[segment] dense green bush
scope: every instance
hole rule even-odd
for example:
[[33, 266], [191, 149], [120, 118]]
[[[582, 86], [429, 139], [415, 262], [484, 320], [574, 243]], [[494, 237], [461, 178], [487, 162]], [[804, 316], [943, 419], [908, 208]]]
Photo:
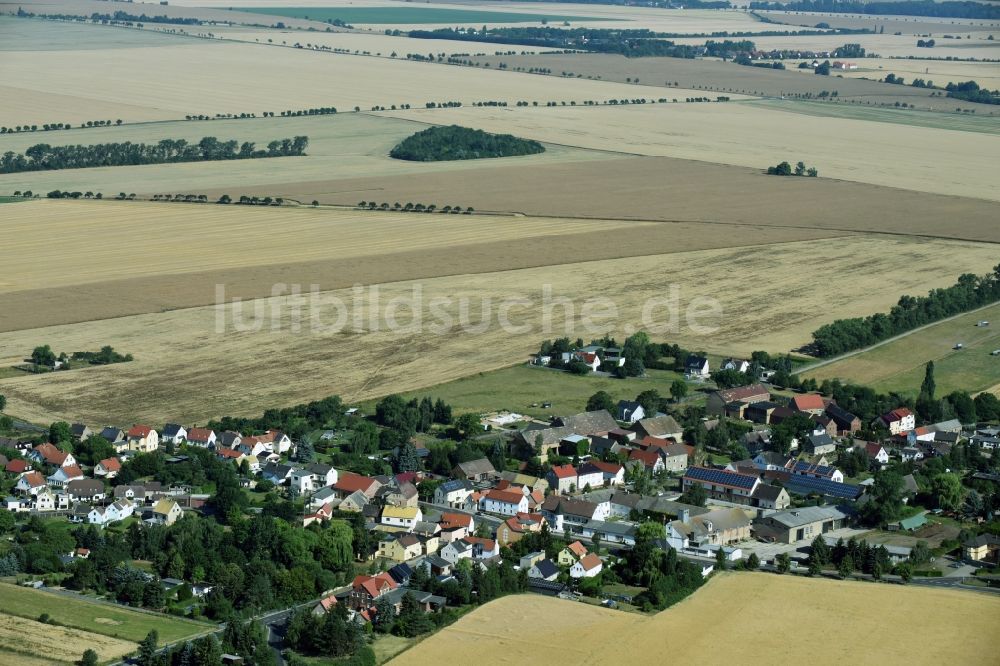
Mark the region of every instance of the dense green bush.
[[404, 140], [391, 150], [390, 156], [397, 159], [413, 161], [433, 161], [460, 160], [528, 155], [544, 152], [545, 148], [537, 141], [523, 139], [506, 134], [491, 134], [483, 131], [453, 125], [444, 127], [433, 127], [415, 134]]

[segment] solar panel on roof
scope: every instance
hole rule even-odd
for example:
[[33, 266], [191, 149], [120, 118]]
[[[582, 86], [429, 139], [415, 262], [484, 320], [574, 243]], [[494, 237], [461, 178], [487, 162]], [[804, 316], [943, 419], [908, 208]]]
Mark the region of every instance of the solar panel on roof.
[[826, 479], [794, 475], [785, 483], [785, 487], [791, 492], [798, 494], [808, 494], [813, 492], [834, 497], [849, 499], [854, 499], [862, 494], [862, 489], [858, 486], [850, 484], [836, 482]]
[[753, 487], [757, 481], [757, 477], [735, 473], [720, 469], [698, 468], [688, 468], [687, 477], [697, 480], [749, 489]]

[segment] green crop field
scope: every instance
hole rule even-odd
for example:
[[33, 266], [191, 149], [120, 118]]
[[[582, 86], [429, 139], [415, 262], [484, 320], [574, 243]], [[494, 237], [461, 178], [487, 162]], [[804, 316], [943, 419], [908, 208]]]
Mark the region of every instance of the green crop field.
[[[553, 414], [570, 414], [583, 411], [590, 396], [601, 390], [608, 392], [616, 401], [622, 399], [634, 400], [639, 393], [648, 389], [657, 389], [663, 397], [669, 397], [670, 384], [682, 375], [673, 372], [658, 370], [647, 370], [647, 377], [622, 379], [595, 375], [578, 376], [555, 370], [520, 365], [475, 375], [404, 395], [408, 398], [428, 395], [451, 404], [456, 415], [463, 412], [488, 412], [502, 409], [539, 418], [546, 418]], [[689, 395], [696, 393], [696, 385], [689, 386]], [[373, 404], [363, 406], [370, 412], [373, 408]], [[541, 403], [551, 403], [551, 407], [542, 408]]]
[[429, 24], [452, 23], [456, 24], [539, 23], [544, 19], [550, 21], [584, 21], [607, 20], [581, 16], [551, 15], [438, 8], [398, 7], [353, 7], [347, 8], [335, 7], [244, 7], [242, 11], [294, 18], [299, 18], [326, 22], [334, 20], [339, 20], [349, 24]]
[[1000, 134], [1000, 118], [955, 113], [933, 112], [887, 108], [881, 108], [846, 104], [842, 102], [817, 102], [811, 101], [766, 99], [738, 102], [746, 105], [775, 109], [804, 115], [868, 121], [991, 134]]
[[[817, 380], [838, 378], [868, 385], [879, 391], [894, 391], [913, 396], [917, 394], [924, 375], [925, 364], [932, 359], [935, 364], [936, 393], [940, 396], [959, 389], [972, 393], [997, 388], [1000, 383], [1000, 355], [994, 356], [990, 353], [1000, 348], [1000, 303], [970, 314], [937, 324], [879, 347], [818, 368], [804, 374]], [[977, 327], [977, 321], [991, 321], [989, 326]], [[964, 346], [961, 350], [952, 349], [958, 342]]]
[[205, 633], [214, 629], [214, 625], [150, 612], [141, 612], [108, 604], [91, 602], [81, 597], [47, 592], [6, 584], [0, 584], [0, 612], [36, 620], [41, 614], [48, 614], [52, 621], [60, 625], [136, 642], [141, 641], [153, 628], [158, 631], [160, 644], [168, 643]]

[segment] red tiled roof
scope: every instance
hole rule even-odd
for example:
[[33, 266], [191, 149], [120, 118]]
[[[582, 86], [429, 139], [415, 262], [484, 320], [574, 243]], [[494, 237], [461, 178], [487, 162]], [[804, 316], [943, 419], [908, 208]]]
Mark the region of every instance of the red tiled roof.
[[99, 465], [103, 467], [107, 471], [118, 471], [121, 469], [121, 465], [120, 461], [116, 458], [112, 457], [99, 461]]
[[81, 469], [78, 465], [71, 465], [59, 468], [65, 473], [66, 477], [71, 479], [77, 477], [83, 476], [83, 473]]
[[338, 603], [335, 596], [332, 595], [320, 600], [318, 604], [324, 611], [329, 611], [332, 607]]
[[821, 410], [825, 409], [825, 404], [821, 395], [815, 394], [795, 395], [791, 401], [791, 406], [795, 409], [800, 411]]
[[333, 487], [338, 490], [346, 492], [365, 491], [371, 487], [375, 480], [369, 477], [349, 472], [345, 472], [343, 475], [339, 476], [337, 483]]
[[202, 428], [193, 428], [188, 431], [187, 438], [188, 441], [201, 442], [205, 442], [209, 441], [214, 431]]
[[580, 541], [574, 541], [573, 543], [569, 544], [566, 548], [572, 552], [577, 558], [581, 558], [587, 554], [587, 550]]
[[564, 464], [566, 465], [553, 466], [550, 471], [557, 479], [571, 478], [577, 476], [577, 471], [571, 464]]
[[242, 452], [229, 448], [221, 448], [217, 450], [217, 455], [224, 458], [237, 459], [244, 456]]
[[28, 468], [28, 462], [22, 459], [14, 459], [9, 461], [5, 467], [5, 471], [11, 473], [19, 474], [26, 471]]
[[471, 544], [481, 544], [484, 551], [487, 552], [493, 552], [496, 547], [496, 543], [493, 539], [471, 536], [467, 536], [462, 540]]
[[590, 465], [605, 473], [614, 475], [623, 469], [620, 464], [601, 461], [590, 461]]
[[522, 492], [515, 490], [505, 490], [491, 489], [485, 493], [484, 497], [491, 500], [512, 504], [520, 504], [524, 496]]
[[654, 467], [659, 457], [657, 453], [653, 451], [642, 451], [634, 448], [630, 453], [629, 460], [637, 460], [647, 467]]
[[464, 527], [469, 528], [472, 524], [473, 520], [471, 516], [459, 513], [443, 513], [439, 522], [442, 527], [446, 529], [453, 527]]
[[599, 557], [592, 553], [588, 553], [581, 558], [579, 562], [585, 571], [590, 571], [594, 569], [602, 563]]
[[149, 427], [144, 425], [135, 425], [128, 431], [127, 436], [131, 438], [134, 437], [138, 437], [143, 438], [149, 435], [152, 430], [153, 429]]
[[882, 418], [888, 423], [899, 421], [913, 414], [909, 409], [904, 407], [905, 408], [899, 408], [892, 410], [883, 416]]
[[45, 478], [38, 472], [33, 471], [25, 474], [22, 478], [28, 483], [30, 487], [34, 487], [43, 486], [46, 484]]
[[58, 447], [50, 443], [46, 443], [35, 446], [34, 451], [41, 455], [44, 461], [50, 464], [58, 465], [62, 465], [68, 456], [66, 452], [61, 451]]

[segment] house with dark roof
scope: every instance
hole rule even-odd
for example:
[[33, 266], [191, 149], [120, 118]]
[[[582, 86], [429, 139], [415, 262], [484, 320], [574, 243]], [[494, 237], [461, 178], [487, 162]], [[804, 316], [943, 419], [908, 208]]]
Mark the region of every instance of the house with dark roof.
[[591, 520], [606, 520], [610, 514], [610, 502], [597, 503], [581, 500], [571, 499], [555, 495], [551, 495], [546, 498], [541, 507], [541, 513], [549, 524], [549, 528], [560, 533], [571, 524], [576, 525], [581, 525]]
[[434, 500], [435, 504], [446, 506], [453, 508], [460, 508], [465, 505], [466, 501], [473, 491], [475, 486], [467, 479], [456, 479], [447, 481], [438, 486], [435, 490]]
[[535, 562], [528, 571], [528, 577], [534, 579], [539, 579], [549, 581], [556, 581], [560, 572], [559, 568], [555, 563], [548, 559], [542, 559]]
[[829, 434], [825, 432], [818, 434], [810, 434], [806, 439], [804, 446], [805, 452], [814, 456], [832, 454], [836, 452], [836, 444]]
[[851, 435], [861, 429], [861, 423], [860, 418], [844, 409], [835, 403], [831, 401], [826, 407], [825, 414], [831, 418], [836, 424], [837, 434], [841, 436]]
[[184, 426], [177, 424], [169, 423], [164, 426], [160, 439], [165, 443], [169, 442], [178, 445], [186, 440], [188, 432]]
[[90, 428], [84, 424], [80, 423], [75, 423], [70, 426], [70, 433], [72, 437], [78, 441], [84, 441], [94, 434]]
[[708, 358], [704, 356], [694, 355], [689, 355], [685, 362], [685, 377], [701, 379], [710, 377], [710, 366]]
[[640, 419], [644, 418], [646, 413], [642, 405], [636, 401], [620, 400], [617, 405], [616, 416], [617, 420], [629, 424], [631, 424]]
[[747, 405], [744, 411], [744, 418], [759, 424], [770, 424], [773, 413], [780, 408], [787, 410], [788, 408], [771, 401], [761, 401]]
[[605, 436], [619, 426], [612, 415], [606, 410], [595, 410], [557, 418], [554, 425], [569, 428], [573, 434], [588, 436], [594, 435]]
[[790, 506], [791, 502], [789, 494], [783, 487], [761, 483], [756, 487], [751, 496], [753, 506], [764, 509], [783, 510]]
[[903, 407], [892, 410], [882, 415], [875, 419], [875, 423], [883, 426], [887, 428], [891, 435], [898, 435], [915, 429], [915, 415], [907, 408]]
[[738, 473], [725, 470], [702, 467], [689, 467], [682, 480], [682, 487], [684, 491], [695, 485], [699, 485], [706, 490], [709, 497], [741, 504], [751, 504], [753, 492], [761, 482], [758, 476]]

